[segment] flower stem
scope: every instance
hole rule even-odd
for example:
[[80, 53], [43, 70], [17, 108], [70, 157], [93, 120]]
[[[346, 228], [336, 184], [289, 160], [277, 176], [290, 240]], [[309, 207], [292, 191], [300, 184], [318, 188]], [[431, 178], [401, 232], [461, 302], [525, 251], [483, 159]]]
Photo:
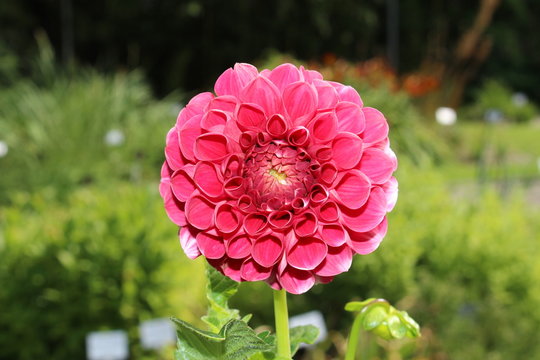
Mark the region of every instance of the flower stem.
[[292, 359], [291, 356], [289, 332], [286, 290], [273, 290], [275, 324], [276, 326], [277, 350], [277, 359], [284, 360], [288, 360]]
[[346, 353], [345, 360], [354, 360], [355, 358], [356, 351], [361, 327], [361, 321], [362, 317], [360, 316], [356, 316], [355, 320], [354, 320], [348, 340]]

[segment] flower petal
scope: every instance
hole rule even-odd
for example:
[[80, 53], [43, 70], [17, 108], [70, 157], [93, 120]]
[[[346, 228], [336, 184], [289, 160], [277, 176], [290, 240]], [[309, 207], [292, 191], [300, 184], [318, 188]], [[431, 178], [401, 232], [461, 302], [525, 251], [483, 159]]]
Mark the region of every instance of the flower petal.
[[305, 125], [312, 117], [316, 109], [317, 101], [317, 92], [313, 86], [303, 81], [298, 81], [287, 86], [283, 93], [283, 103], [290, 120], [293, 125]]
[[319, 178], [319, 180], [328, 186], [330, 186], [333, 184], [337, 177], [338, 171], [334, 164], [331, 162], [327, 162], [321, 166]]
[[207, 133], [198, 136], [195, 142], [194, 154], [199, 160], [208, 161], [216, 161], [220, 160], [224, 158], [229, 154], [227, 146], [228, 142], [227, 137], [221, 134], [217, 133]]
[[178, 133], [177, 128], [173, 127], [168, 132], [166, 140], [165, 155], [167, 162], [171, 169], [177, 170], [184, 166], [185, 162], [182, 157], [179, 144]]
[[203, 231], [197, 234], [196, 239], [198, 247], [201, 252], [206, 258], [211, 259], [219, 259], [225, 255], [225, 248], [222, 237], [215, 235], [213, 235]]
[[196, 115], [187, 122], [184, 125], [179, 131], [179, 145], [183, 156], [187, 159], [191, 161], [195, 161], [194, 150], [194, 146], [197, 138], [202, 134], [202, 130], [200, 126], [202, 115]]
[[193, 178], [194, 182], [201, 192], [210, 197], [217, 197], [223, 193], [223, 183], [221, 177], [217, 170], [215, 165], [210, 162], [203, 161], [198, 163], [195, 167]]
[[350, 238], [348, 244], [356, 253], [364, 255], [372, 252], [377, 249], [387, 232], [387, 220], [385, 216], [380, 224], [373, 229], [369, 231], [360, 233], [352, 231], [353, 232], [349, 232]]
[[348, 232], [344, 229], [342, 225], [338, 224], [328, 224], [320, 227], [320, 235], [323, 241], [329, 246], [334, 247], [338, 247], [346, 243], [349, 239]]
[[223, 271], [223, 274], [228, 277], [237, 282], [241, 282], [242, 280], [241, 273], [241, 269], [243, 262], [242, 260], [233, 259], [227, 258], [223, 263], [221, 266]]
[[276, 236], [272, 234], [268, 234], [261, 237], [257, 239], [253, 245], [252, 252], [253, 259], [260, 265], [264, 267], [270, 267], [276, 264], [280, 258], [282, 254], [283, 249], [283, 245], [281, 239]]
[[387, 200], [387, 207], [386, 211], [388, 212], [392, 211], [397, 201], [398, 195], [398, 183], [395, 177], [391, 177], [387, 182], [381, 185], [382, 188], [385, 193]]
[[314, 213], [310, 211], [307, 211], [302, 214], [295, 217], [294, 222], [294, 230], [297, 236], [301, 237], [313, 235], [316, 231], [318, 225], [317, 218]]
[[343, 222], [346, 227], [357, 232], [366, 232], [371, 230], [377, 226], [382, 221], [385, 216], [387, 207], [386, 196], [383, 190], [380, 187], [376, 186], [371, 189], [370, 195], [366, 203], [359, 209], [352, 210], [344, 208], [341, 208]]
[[269, 118], [266, 124], [266, 130], [269, 134], [275, 138], [281, 137], [289, 130], [289, 125], [285, 118], [282, 115], [276, 114]]
[[239, 259], [243, 259], [250, 255], [252, 247], [252, 244], [249, 236], [245, 234], [240, 234], [230, 239], [225, 243], [227, 255], [232, 258]]
[[274, 83], [279, 90], [283, 91], [287, 85], [299, 81], [301, 78], [300, 72], [297, 67], [289, 63], [285, 63], [278, 66], [269, 73], [267, 77]]
[[182, 169], [175, 172], [174, 173], [171, 178], [171, 188], [175, 197], [181, 201], [186, 201], [191, 195], [195, 190], [195, 183], [193, 179], [194, 169], [194, 165], [186, 165]]
[[354, 103], [361, 107], [363, 107], [363, 103], [359, 94], [358, 93], [353, 87], [344, 85], [336, 82], [331, 81], [327, 81], [335, 88], [338, 93], [339, 97], [341, 101], [346, 101]]
[[350, 209], [357, 209], [366, 203], [370, 193], [371, 183], [367, 176], [360, 171], [356, 170], [351, 170], [344, 174], [335, 187], [333, 193], [340, 204], [345, 206]]
[[268, 79], [262, 76], [258, 76], [251, 81], [243, 90], [241, 93], [241, 100], [246, 103], [253, 103], [261, 106], [264, 111], [267, 115], [272, 115], [280, 112], [282, 108], [282, 102], [281, 95], [277, 87]]
[[243, 88], [253, 79], [258, 76], [258, 71], [253, 65], [242, 63], [236, 63], [234, 69], [230, 68], [225, 71], [217, 80], [214, 88], [215, 92], [218, 96], [227, 95], [232, 95], [238, 98]]
[[343, 245], [342, 247], [328, 248], [328, 253], [323, 261], [314, 271], [315, 274], [319, 276], [334, 276], [340, 274], [349, 270], [352, 264], [353, 253], [348, 245]]
[[265, 112], [262, 107], [256, 104], [246, 103], [242, 103], [238, 108], [236, 115], [237, 123], [238, 127], [243, 131], [251, 130], [257, 132], [264, 129], [266, 118]]
[[195, 192], [196, 195], [187, 200], [186, 205], [186, 218], [190, 224], [198, 229], [203, 230], [207, 229], [213, 225], [214, 205], [202, 196], [196, 194], [199, 192]]
[[309, 128], [312, 134], [318, 141], [318, 143], [325, 143], [331, 140], [335, 137], [337, 133], [338, 119], [335, 113], [333, 112], [326, 112], [318, 114], [312, 121], [309, 126]]
[[288, 136], [288, 140], [291, 145], [296, 146], [302, 146], [306, 145], [309, 141], [309, 130], [304, 127], [300, 126], [292, 129], [291, 130]]
[[337, 104], [335, 111], [338, 121], [338, 130], [343, 131], [350, 132], [355, 134], [359, 134], [364, 131], [365, 127], [365, 118], [361, 108], [357, 104], [349, 102], [341, 102]]
[[287, 263], [294, 268], [301, 270], [311, 270], [317, 267], [323, 260], [327, 254], [327, 245], [322, 240], [315, 237], [310, 237], [308, 238], [300, 238], [287, 253]]
[[230, 204], [223, 203], [216, 206], [215, 211], [215, 226], [220, 232], [225, 233], [231, 233], [235, 231], [238, 227], [240, 223], [240, 219], [239, 215]]
[[363, 143], [359, 137], [353, 134], [346, 132], [340, 132], [335, 138], [332, 143], [333, 159], [338, 169], [350, 169], [356, 166], [362, 157]]
[[383, 140], [388, 137], [388, 131], [389, 129], [388, 124], [383, 114], [379, 111], [373, 108], [367, 107], [362, 109], [364, 114], [366, 123], [366, 127], [362, 136], [365, 143], [372, 144], [376, 143]]
[[318, 96], [318, 100], [317, 109], [334, 109], [339, 100], [338, 94], [335, 88], [326, 81], [315, 79], [313, 83], [316, 89]]
[[268, 219], [270, 226], [277, 229], [282, 229], [287, 227], [291, 224], [292, 220], [292, 214], [288, 211], [272, 211], [269, 216]]
[[256, 262], [251, 258], [244, 261], [241, 268], [241, 276], [244, 280], [249, 281], [259, 281], [266, 280], [270, 275], [272, 271], [272, 268], [263, 267]]
[[377, 184], [381, 184], [389, 180], [395, 168], [396, 162], [381, 150], [376, 148], [368, 148], [364, 150], [359, 167], [362, 172], [370, 178], [373, 183]]
[[326, 222], [334, 222], [338, 220], [340, 216], [340, 211], [338, 206], [337, 205], [334, 201], [328, 201], [319, 208], [318, 212], [321, 220], [322, 220]]
[[287, 267], [279, 277], [279, 282], [282, 287], [288, 292], [294, 294], [301, 294], [307, 292], [315, 283], [315, 278], [313, 274], [309, 271], [305, 271], [296, 269], [292, 267]]
[[172, 222], [179, 226], [185, 226], [187, 223], [185, 208], [186, 203], [180, 201], [170, 192], [164, 199], [164, 205], [166, 212], [168, 216]]
[[224, 127], [228, 120], [228, 115], [222, 111], [218, 110], [210, 110], [204, 114], [201, 120], [200, 126], [204, 129], [210, 131], [212, 131], [215, 127], [222, 128]]
[[244, 222], [244, 228], [247, 233], [252, 236], [260, 234], [266, 228], [268, 221], [266, 215], [253, 213], [245, 217]]
[[185, 226], [180, 229], [179, 234], [179, 238], [181, 246], [184, 252], [190, 259], [194, 259], [201, 255], [201, 253], [199, 250], [196, 239], [196, 232], [193, 228], [188, 226]]

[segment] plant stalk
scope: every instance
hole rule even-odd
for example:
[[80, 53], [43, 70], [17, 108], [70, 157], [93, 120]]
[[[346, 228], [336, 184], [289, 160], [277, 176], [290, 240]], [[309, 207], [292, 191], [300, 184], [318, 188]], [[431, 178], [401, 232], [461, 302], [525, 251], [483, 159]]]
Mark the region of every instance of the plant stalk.
[[354, 360], [355, 356], [361, 328], [362, 316], [356, 316], [351, 329], [348, 340], [346, 353], [345, 360]]
[[284, 360], [289, 360], [293, 358], [291, 356], [289, 330], [286, 292], [283, 288], [282, 290], [273, 290], [275, 324], [276, 328], [277, 352], [277, 359]]

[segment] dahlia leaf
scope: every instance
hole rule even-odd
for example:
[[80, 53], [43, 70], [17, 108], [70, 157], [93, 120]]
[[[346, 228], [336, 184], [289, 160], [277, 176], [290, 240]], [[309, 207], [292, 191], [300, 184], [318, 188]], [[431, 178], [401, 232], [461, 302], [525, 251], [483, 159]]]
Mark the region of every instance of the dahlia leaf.
[[175, 360], [245, 360], [258, 353], [266, 352], [271, 350], [271, 346], [267, 344], [256, 335], [254, 331], [244, 322], [240, 320], [231, 320], [224, 325], [220, 330], [218, 334], [213, 333], [196, 328], [190, 324], [178, 319], [173, 319], [177, 326], [178, 342], [175, 354]]
[[310, 325], [303, 326], [298, 326], [290, 329], [291, 352], [293, 356], [298, 350], [301, 343], [309, 344], [313, 344], [317, 338], [319, 334], [319, 330], [316, 326]]
[[[225, 324], [231, 320], [240, 320], [239, 310], [228, 308], [228, 301], [237, 291], [239, 284], [229, 278], [224, 276], [211, 266], [207, 266], [206, 274], [208, 280], [206, 296], [209, 301], [209, 307], [206, 315], [201, 318], [210, 328], [215, 333], [219, 332]], [[249, 315], [244, 317], [245, 324], [250, 319]]]

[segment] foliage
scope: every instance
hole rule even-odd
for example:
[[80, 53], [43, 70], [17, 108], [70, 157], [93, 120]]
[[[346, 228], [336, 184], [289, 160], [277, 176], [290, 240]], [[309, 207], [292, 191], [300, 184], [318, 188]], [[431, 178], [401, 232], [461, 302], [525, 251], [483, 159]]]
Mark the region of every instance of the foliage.
[[[239, 311], [228, 307], [228, 299], [237, 292], [239, 284], [229, 278], [224, 276], [212, 267], [207, 266], [207, 297], [210, 302], [207, 315], [202, 318], [210, 326], [210, 331], [199, 329], [182, 320], [173, 319], [177, 325], [178, 341], [178, 348], [175, 354], [176, 360], [247, 360], [278, 360], [276, 353], [275, 335], [267, 331], [256, 334], [254, 330], [247, 325], [250, 315], [240, 319]], [[296, 353], [301, 343], [312, 344], [318, 336], [318, 329], [311, 325], [292, 328], [290, 338], [292, 354]]]
[[144, 352], [140, 349], [137, 327], [141, 321], [176, 314], [193, 322], [203, 311], [204, 273], [201, 261], [194, 262], [183, 257], [174, 235], [175, 230], [164, 214], [156, 183], [150, 187], [113, 183], [108, 186], [82, 188], [70, 194], [64, 202], [57, 201], [52, 189], [44, 189], [34, 194], [22, 193], [12, 194], [12, 206], [0, 209], [0, 309], [0, 329], [0, 359], [81, 359], [85, 357], [85, 337], [89, 332], [108, 329], [123, 329], [128, 331], [132, 356], [140, 359]]
[[481, 88], [476, 91], [474, 101], [470, 106], [468, 110], [469, 116], [482, 119], [486, 116], [486, 112], [491, 111], [500, 111], [501, 117], [509, 121], [521, 123], [528, 122], [534, 118], [538, 113], [537, 107], [533, 104], [525, 100], [525, 103], [519, 103], [520, 99], [517, 99], [518, 103], [513, 98], [514, 94], [512, 90], [499, 81], [491, 79], [484, 82]]

